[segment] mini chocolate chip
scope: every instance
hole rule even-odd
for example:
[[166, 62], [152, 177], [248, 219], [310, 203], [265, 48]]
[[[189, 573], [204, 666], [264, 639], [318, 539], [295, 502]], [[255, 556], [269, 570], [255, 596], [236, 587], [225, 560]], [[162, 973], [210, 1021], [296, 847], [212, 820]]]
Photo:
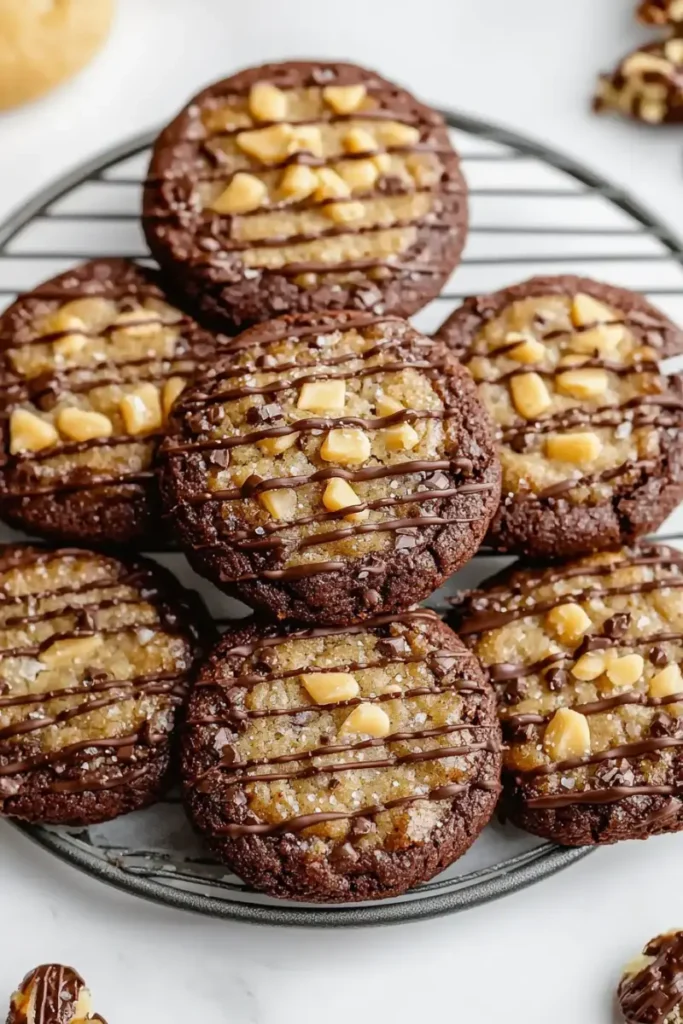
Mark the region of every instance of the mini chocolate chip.
[[334, 790], [338, 788], [341, 784], [340, 780], [336, 777], [332, 777], [329, 781], [327, 786], [328, 790]]
[[446, 489], [450, 487], [451, 482], [448, 476], [441, 471], [438, 471], [430, 474], [423, 474], [421, 480], [421, 486], [424, 485], [430, 490], [434, 489], [439, 490]]
[[253, 405], [247, 410], [246, 417], [247, 422], [252, 425], [256, 424], [269, 422], [275, 419], [282, 417], [283, 412], [281, 406], [276, 403], [268, 403], [260, 406]]
[[671, 736], [675, 731], [674, 719], [665, 712], [657, 712], [652, 719], [650, 729], [650, 735], [656, 738], [664, 736]]
[[649, 650], [649, 659], [651, 663], [657, 667], [665, 667], [669, 662], [669, 657], [666, 651], [663, 647], [656, 645]]
[[527, 445], [527, 434], [515, 434], [510, 442], [510, 447], [514, 452], [519, 454], [525, 452]]
[[322, 734], [319, 739], [320, 745], [328, 745], [332, 742], [332, 738], [326, 734]]
[[223, 468], [227, 468], [230, 463], [230, 453], [228, 449], [218, 449], [211, 451], [209, 457], [209, 462]]
[[436, 653], [431, 655], [430, 662], [430, 666], [432, 671], [437, 678], [441, 679], [447, 675], [457, 664], [459, 659], [455, 656]]
[[8, 693], [10, 689], [9, 683], [3, 680], [0, 680], [0, 695], [4, 695]]
[[551, 691], [559, 691], [568, 683], [569, 677], [568, 673], [564, 670], [560, 668], [554, 668], [549, 671], [545, 677], [546, 684]]
[[119, 748], [116, 753], [117, 760], [128, 761], [134, 759], [135, 749], [133, 745], [129, 745]]
[[226, 744], [220, 749], [221, 757], [221, 763], [227, 766], [235, 764], [239, 759], [239, 757], [236, 748], [230, 744]]
[[376, 645], [376, 650], [381, 654], [390, 657], [405, 655], [410, 653], [410, 647], [406, 640], [402, 637], [389, 637], [387, 638], [381, 638]]
[[368, 834], [376, 830], [377, 826], [371, 819], [361, 816], [353, 818], [350, 829], [350, 833], [355, 836], [360, 836]]
[[359, 855], [353, 846], [348, 842], [336, 847], [335, 847], [330, 855], [330, 863], [336, 868], [341, 871], [347, 870], [355, 865], [359, 858]]
[[278, 663], [278, 657], [275, 651], [271, 648], [266, 647], [257, 650], [254, 665], [257, 670], [263, 672], [268, 672], [276, 667]]
[[514, 704], [524, 697], [527, 689], [527, 683], [519, 678], [508, 683], [503, 692], [503, 702], [509, 705]]
[[257, 487], [263, 482], [263, 478], [258, 475], [259, 474], [252, 473], [244, 482], [241, 487], [241, 493], [244, 498], [248, 498], [252, 496]]
[[631, 616], [627, 613], [618, 613], [605, 621], [603, 625], [603, 630], [606, 636], [610, 638], [620, 638], [626, 633], [631, 621]]

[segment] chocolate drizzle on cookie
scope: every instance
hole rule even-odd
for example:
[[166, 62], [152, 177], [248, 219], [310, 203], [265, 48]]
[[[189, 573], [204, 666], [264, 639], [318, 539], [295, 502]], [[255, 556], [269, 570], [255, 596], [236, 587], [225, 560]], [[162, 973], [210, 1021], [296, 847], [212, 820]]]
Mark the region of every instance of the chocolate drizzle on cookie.
[[628, 968], [618, 988], [618, 998], [625, 1021], [629, 1024], [663, 1024], [675, 1010], [683, 1005], [683, 932], [674, 931], [660, 936], [650, 942], [643, 950], [642, 964], [634, 973]]
[[[418, 608], [391, 616], [380, 616], [356, 626], [282, 630], [270, 628], [252, 642], [222, 647], [219, 662], [226, 667], [218, 674], [206, 670], [198, 682], [188, 715], [188, 747], [224, 728], [247, 740], [264, 719], [287, 717], [295, 725], [304, 714], [311, 739], [285, 752], [255, 757], [237, 753], [233, 741], [229, 757], [217, 757], [215, 744], [208, 744], [209, 762], [193, 776], [184, 775], [188, 793], [226, 793], [236, 817], [213, 832], [231, 839], [296, 833], [327, 822], [365, 820], [417, 803], [453, 800], [478, 787], [494, 794], [499, 786], [495, 774], [484, 767], [500, 749], [496, 723], [481, 719], [477, 709], [487, 693], [468, 652], [432, 630], [444, 630], [435, 614]], [[428, 774], [415, 777], [416, 792], [366, 803], [355, 793], [356, 806], [311, 808], [310, 813], [282, 814], [275, 790], [270, 790], [278, 806], [271, 808], [267, 820], [254, 820], [249, 806], [264, 784], [283, 783], [282, 793], [288, 793], [288, 783], [321, 778], [336, 779], [332, 804], [338, 801], [339, 783], [347, 773], [361, 773], [355, 786], [363, 787], [370, 771], [370, 791], [382, 789], [377, 772], [423, 765]], [[312, 702], [301, 685], [306, 702], [291, 695], [286, 706], [271, 706], [264, 693], [255, 703], [249, 698], [255, 687], [280, 687], [285, 680], [314, 678], [315, 674], [365, 673], [388, 669], [392, 683], [384, 692], [364, 691], [376, 683], [364, 684], [353, 697]], [[386, 706], [432, 695], [453, 704], [446, 723], [428, 720], [433, 714], [444, 715], [414, 704], [414, 724], [379, 735], [348, 739], [344, 730], [331, 735], [330, 727], [340, 728], [348, 715], [337, 716], [339, 710]], [[281, 648], [298, 661], [297, 646], [337, 639], [341, 645], [352, 643], [363, 657], [352, 663], [330, 657], [334, 647], [320, 647], [322, 660], [309, 658], [295, 669], [279, 668]], [[231, 801], [233, 792], [247, 792], [247, 804]], [[437, 666], [441, 660], [447, 664], [445, 673]], [[316, 725], [324, 715], [328, 724]]]
[[[165, 758], [169, 732], [175, 711], [186, 696], [191, 670], [201, 644], [195, 613], [163, 572], [142, 563], [124, 563], [77, 549], [51, 550], [17, 546], [0, 553], [0, 672], [6, 681], [0, 694], [0, 803], [6, 813], [31, 818], [32, 801], [48, 806], [54, 795], [120, 789], [142, 780], [157, 758]], [[143, 670], [130, 674], [137, 661]]]
[[28, 973], [12, 999], [8, 1024], [85, 1024], [89, 1021], [107, 1024], [100, 1015], [91, 1013], [89, 1006], [90, 1000], [84, 979], [73, 968], [59, 964], [44, 964]]

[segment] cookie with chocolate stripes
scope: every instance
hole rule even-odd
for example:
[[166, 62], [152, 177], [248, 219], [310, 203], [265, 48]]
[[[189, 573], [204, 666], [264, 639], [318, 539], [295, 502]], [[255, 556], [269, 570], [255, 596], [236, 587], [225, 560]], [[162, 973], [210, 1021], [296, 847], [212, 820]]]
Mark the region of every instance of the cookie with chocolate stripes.
[[160, 540], [158, 488], [154, 468], [155, 453], [173, 401], [200, 365], [212, 365], [219, 341], [174, 306], [160, 286], [157, 273], [122, 259], [99, 259], [84, 264], [20, 297], [0, 316], [0, 451], [0, 514], [13, 525], [51, 538], [96, 543], [139, 543]]
[[683, 1017], [683, 930], [673, 930], [656, 937], [645, 945], [641, 954], [626, 966], [617, 991], [617, 997], [620, 1009], [626, 1024], [679, 1024]]
[[504, 762], [504, 804], [513, 821], [529, 831], [567, 845], [601, 844], [681, 830], [683, 821], [683, 553], [661, 545], [643, 545], [548, 568], [531, 567], [513, 570], [463, 598], [452, 619], [453, 625], [481, 661], [499, 692], [500, 716], [507, 745]]
[[496, 548], [538, 558], [567, 558], [621, 545], [656, 529], [683, 498], [683, 390], [680, 377], [662, 375], [658, 361], [683, 351], [683, 336], [673, 323], [637, 294], [586, 279], [567, 276], [534, 279], [490, 295], [468, 299], [435, 335], [458, 355], [476, 378], [480, 398], [495, 420], [503, 472], [502, 501], [487, 540]]
[[683, 38], [675, 35], [668, 39], [654, 42], [632, 52], [623, 58], [613, 71], [600, 76], [592, 108], [597, 113], [617, 113], [652, 125], [679, 123], [683, 120], [683, 87], [680, 82], [683, 69]]
[[643, 23], [653, 25], [677, 25], [683, 22], [683, 0], [643, 0], [638, 9], [638, 17]]
[[171, 735], [179, 708], [183, 705], [202, 643], [215, 635], [195, 594], [184, 590], [166, 570], [142, 559], [123, 561], [80, 549], [51, 549], [18, 545], [0, 548], [0, 813], [26, 821], [88, 826], [154, 802], [166, 784], [169, 768]]
[[277, 897], [324, 902], [388, 898], [432, 877], [465, 852], [491, 816], [499, 792], [500, 746], [494, 695], [477, 662], [433, 612], [417, 608], [356, 625], [306, 629], [249, 622], [232, 628], [206, 661], [190, 700], [182, 753], [183, 794], [190, 816], [214, 852], [250, 884]]
[[489, 418], [480, 404], [471, 377], [449, 353], [441, 351], [401, 319], [353, 312], [285, 317], [251, 329], [232, 342], [225, 362], [203, 376], [176, 403], [168, 437], [161, 448], [162, 494], [171, 524], [195, 569], [252, 606], [276, 616], [308, 622], [350, 622], [386, 611], [398, 611], [426, 597], [476, 552], [498, 503], [500, 474]]
[[106, 1024], [103, 1018], [92, 1010], [92, 998], [83, 978], [73, 968], [59, 964], [46, 964], [38, 967], [27, 974], [16, 992], [12, 996], [7, 1024], [86, 1024], [90, 1022]]
[[467, 230], [466, 185], [443, 118], [400, 88], [368, 70], [353, 65], [315, 61], [271, 64], [246, 70], [206, 88], [163, 131], [155, 145], [144, 192], [143, 225], [150, 249], [176, 287], [211, 324], [231, 331], [287, 313], [353, 308], [378, 313], [412, 314], [436, 296], [459, 260]]

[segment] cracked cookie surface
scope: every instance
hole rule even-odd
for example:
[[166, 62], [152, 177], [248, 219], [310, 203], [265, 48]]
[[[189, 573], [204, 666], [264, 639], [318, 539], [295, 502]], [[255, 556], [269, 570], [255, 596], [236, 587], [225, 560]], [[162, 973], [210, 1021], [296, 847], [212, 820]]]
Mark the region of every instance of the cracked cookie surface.
[[0, 316], [0, 398], [4, 412], [1, 424], [0, 508], [4, 518], [20, 528], [56, 539], [102, 544], [159, 541], [159, 501], [154, 458], [173, 401], [202, 364], [212, 364], [219, 341], [170, 304], [154, 272], [122, 259], [101, 259], [86, 263], [22, 296]]
[[348, 64], [295, 62], [248, 69], [201, 92], [162, 133], [155, 145], [144, 194], [143, 222], [150, 249], [180, 291], [217, 327], [233, 331], [287, 313], [354, 308], [366, 311], [411, 315], [435, 296], [459, 260], [467, 229], [466, 186], [443, 117], [371, 71]]
[[207, 660], [191, 697], [183, 740], [182, 769], [185, 800], [190, 816], [216, 853], [250, 884], [275, 896], [302, 900], [339, 902], [391, 897], [433, 876], [466, 851], [491, 816], [499, 791], [500, 747], [494, 695], [477, 662], [433, 612], [417, 608], [357, 625], [306, 629], [249, 622], [231, 629]]
[[683, 553], [660, 545], [643, 545], [552, 567], [514, 570], [466, 596], [453, 614], [453, 626], [479, 658], [499, 693], [499, 712], [507, 745], [504, 762], [504, 803], [513, 821], [532, 832], [567, 845], [605, 843], [683, 829], [683, 682], [680, 665], [683, 649]]
[[106, 820], [153, 802], [167, 783], [171, 735], [179, 709], [183, 704], [203, 641], [214, 634], [195, 595], [183, 589], [167, 571], [144, 559], [123, 561], [81, 549], [54, 549], [17, 545], [0, 549], [0, 813], [28, 821], [80, 825]]
[[495, 420], [503, 473], [502, 500], [488, 539], [496, 548], [540, 558], [566, 558], [629, 542], [657, 528], [683, 497], [683, 391], [680, 377], [661, 374], [659, 360], [682, 351], [683, 337], [671, 322], [636, 294], [579, 277], [537, 278], [491, 295], [469, 299], [448, 319], [435, 335], [463, 361], [475, 378], [481, 400]]
[[304, 621], [348, 622], [409, 605], [426, 597], [477, 550], [499, 499], [499, 470], [489, 418], [479, 403], [471, 377], [455, 360], [400, 319], [346, 312], [282, 318], [252, 329], [235, 339], [225, 363], [200, 379], [178, 399], [167, 440], [161, 448], [163, 500], [178, 538], [196, 570], [252, 605], [276, 616]]

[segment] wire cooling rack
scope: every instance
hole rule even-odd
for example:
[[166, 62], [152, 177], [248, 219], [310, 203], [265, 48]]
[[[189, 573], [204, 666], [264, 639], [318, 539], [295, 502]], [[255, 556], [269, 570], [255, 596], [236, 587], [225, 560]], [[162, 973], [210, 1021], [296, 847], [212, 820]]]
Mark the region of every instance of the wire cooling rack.
[[[463, 260], [441, 295], [413, 319], [418, 328], [431, 333], [468, 294], [487, 292], [536, 274], [573, 273], [591, 276], [642, 292], [675, 320], [683, 322], [683, 251], [675, 235], [619, 189], [572, 160], [516, 134], [460, 114], [445, 113], [470, 187], [471, 228]], [[486, 902], [538, 881], [586, 855], [586, 849], [563, 849], [497, 823], [490, 825], [466, 855], [441, 876], [395, 900], [359, 905], [321, 907], [273, 900], [256, 893], [208, 857], [185, 818], [176, 795], [156, 806], [102, 826], [78, 830], [15, 825], [40, 845], [80, 869], [122, 889], [150, 899], [212, 915], [272, 924], [340, 926], [399, 922], [441, 914]], [[83, 260], [102, 255], [121, 255], [150, 262], [139, 223], [140, 190], [154, 136], [144, 135], [121, 144], [78, 168], [41, 193], [0, 226], [0, 305], [9, 304], [17, 294]], [[195, 576], [179, 553], [151, 554], [200, 591], [219, 620], [241, 618], [247, 611]], [[509, 561], [484, 550], [428, 603], [439, 609], [449, 591], [474, 585]], [[659, 533], [674, 543], [683, 540], [683, 515], [679, 509]], [[0, 540], [14, 539], [19, 535], [1, 527]]]

